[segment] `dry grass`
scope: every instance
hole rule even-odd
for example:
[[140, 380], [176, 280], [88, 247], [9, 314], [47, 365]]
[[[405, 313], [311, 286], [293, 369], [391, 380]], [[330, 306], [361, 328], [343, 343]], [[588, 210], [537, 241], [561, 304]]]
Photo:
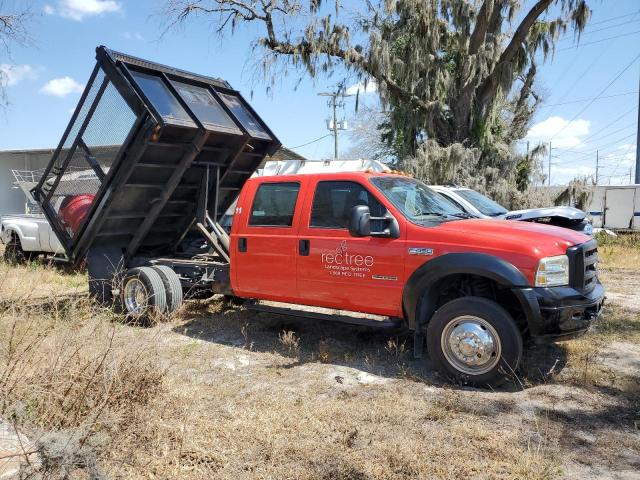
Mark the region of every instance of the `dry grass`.
[[293, 331], [289, 330], [285, 330], [280, 333], [278, 338], [282, 346], [285, 350], [288, 355], [294, 358], [298, 356], [300, 349], [300, 343], [299, 339]]
[[[224, 479], [274, 478], [293, 479], [515, 478], [554, 479], [576, 471], [579, 479], [591, 472], [596, 479], [604, 468], [613, 472], [637, 469], [640, 451], [633, 425], [640, 410], [637, 374], [621, 372], [607, 355], [615, 342], [640, 344], [638, 315], [619, 305], [610, 306], [597, 329], [587, 337], [552, 348], [532, 350], [540, 377], [525, 372], [521, 383], [499, 392], [485, 392], [443, 385], [425, 363], [411, 359], [411, 337], [328, 323], [319, 324], [253, 313], [218, 302], [192, 302], [173, 320], [146, 329], [125, 324], [108, 312], [96, 308], [83, 297], [56, 302], [50, 292], [42, 309], [24, 308], [25, 300], [38, 297], [25, 286], [10, 306], [0, 311], [0, 414], [35, 439], [40, 453], [51, 461], [49, 473], [78, 477]], [[38, 266], [0, 267], [7, 285], [31, 270], [34, 278], [50, 278], [51, 286], [69, 281], [69, 275]]]
[[15, 301], [16, 303], [27, 302], [34, 299], [42, 299], [56, 297], [61, 295], [83, 293], [87, 292], [87, 278], [85, 273], [69, 270], [65, 271], [54, 265], [45, 265], [38, 261], [34, 261], [25, 265], [8, 265], [1, 260], [4, 252], [4, 247], [0, 242], [0, 303], [8, 301]]
[[158, 365], [153, 344], [133, 344], [121, 334], [119, 325], [111, 321], [109, 313], [98, 309], [84, 297], [63, 303], [47, 302], [45, 309], [21, 308], [19, 304], [0, 313], [0, 416], [11, 421], [18, 428], [26, 430], [45, 458], [45, 466], [48, 475], [62, 475], [79, 467], [85, 468], [94, 476], [100, 472], [97, 459], [102, 448], [116, 444], [128, 430], [137, 426], [143, 418], [150, 399], [161, 393], [163, 372]]
[[640, 234], [634, 233], [628, 234], [619, 234], [616, 238], [605, 234], [600, 234], [596, 236], [599, 243], [599, 247], [598, 251], [602, 267], [614, 269], [618, 268], [627, 269], [640, 269]]

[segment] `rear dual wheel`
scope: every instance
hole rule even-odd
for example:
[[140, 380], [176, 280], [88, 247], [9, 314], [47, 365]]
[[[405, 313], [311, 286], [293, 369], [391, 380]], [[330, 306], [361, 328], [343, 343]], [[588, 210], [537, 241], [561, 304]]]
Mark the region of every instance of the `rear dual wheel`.
[[121, 296], [121, 307], [128, 318], [136, 321], [145, 322], [170, 316], [183, 304], [183, 292], [179, 277], [171, 268], [164, 266], [155, 266], [153, 267], [141, 267], [128, 270], [122, 281]]

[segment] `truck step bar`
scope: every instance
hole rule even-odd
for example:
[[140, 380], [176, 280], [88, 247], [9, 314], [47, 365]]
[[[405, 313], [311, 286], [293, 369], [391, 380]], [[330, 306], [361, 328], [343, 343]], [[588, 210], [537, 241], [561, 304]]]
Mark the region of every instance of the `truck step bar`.
[[249, 299], [242, 305], [248, 310], [313, 319], [325, 320], [363, 326], [390, 329], [399, 329], [404, 327], [404, 321], [399, 318], [391, 317], [341, 310], [319, 307], [311, 307], [303, 305], [268, 301], [264, 301]]

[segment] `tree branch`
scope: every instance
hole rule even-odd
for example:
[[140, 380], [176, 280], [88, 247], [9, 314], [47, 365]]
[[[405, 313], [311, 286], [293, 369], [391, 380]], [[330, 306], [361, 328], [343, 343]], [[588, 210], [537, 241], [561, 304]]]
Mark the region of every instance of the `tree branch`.
[[[373, 68], [363, 55], [358, 52], [355, 48], [350, 48], [346, 50], [324, 43], [320, 46], [313, 47], [309, 42], [301, 42], [297, 44], [293, 44], [288, 42], [281, 42], [271, 38], [271, 34], [269, 34], [269, 38], [263, 39], [262, 44], [278, 55], [294, 55], [301, 54], [309, 56], [324, 54], [343, 60], [347, 65], [359, 67], [364, 72], [377, 79], [379, 83], [384, 84], [390, 92], [411, 103], [417, 108], [426, 111], [431, 111], [440, 104], [436, 101], [426, 102], [411, 92], [403, 88], [388, 75], [381, 72]], [[273, 31], [272, 27], [267, 26], [268, 31]]]
[[482, 112], [495, 96], [498, 89], [498, 79], [504, 68], [508, 68], [511, 63], [514, 59], [520, 47], [524, 43], [531, 28], [542, 13], [549, 7], [553, 0], [539, 0], [531, 9], [524, 18], [516, 30], [511, 40], [500, 56], [490, 75], [484, 80], [479, 90], [478, 101], [478, 110]]
[[472, 55], [478, 52], [480, 46], [484, 41], [489, 24], [489, 17], [493, 15], [493, 9], [499, 9], [499, 5], [497, 5], [495, 0], [485, 0], [482, 5], [478, 13], [474, 29], [470, 37], [468, 53]]

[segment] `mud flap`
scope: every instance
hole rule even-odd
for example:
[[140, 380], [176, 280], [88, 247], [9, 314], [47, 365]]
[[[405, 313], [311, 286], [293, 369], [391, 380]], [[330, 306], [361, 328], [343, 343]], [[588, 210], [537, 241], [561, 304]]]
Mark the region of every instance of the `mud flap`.
[[117, 277], [123, 273], [124, 269], [124, 257], [121, 249], [112, 247], [98, 247], [89, 249], [87, 256], [87, 268], [89, 280], [89, 293], [99, 303], [106, 306], [111, 306], [113, 303], [113, 286]]

